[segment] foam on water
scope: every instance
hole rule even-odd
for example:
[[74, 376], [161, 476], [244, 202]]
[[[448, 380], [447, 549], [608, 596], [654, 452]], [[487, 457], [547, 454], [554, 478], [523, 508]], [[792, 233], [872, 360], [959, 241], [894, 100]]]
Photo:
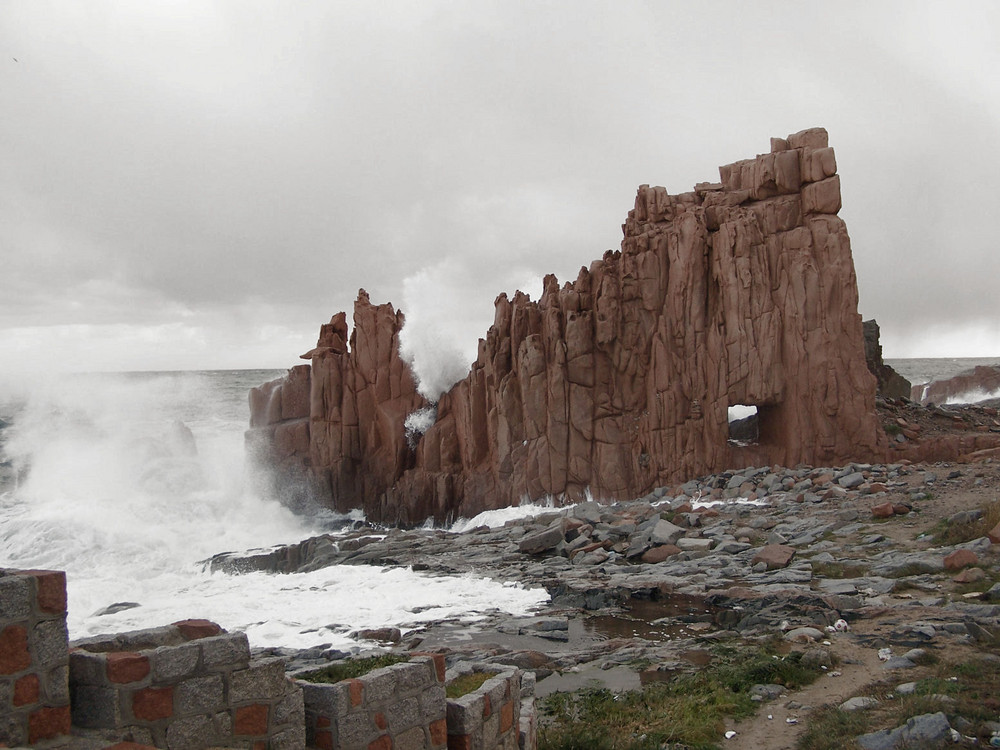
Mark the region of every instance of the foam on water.
[[[346, 633], [363, 627], [400, 626], [404, 629], [434, 619], [469, 617], [493, 608], [519, 615], [546, 599], [544, 593], [475, 578], [433, 578], [410, 570], [341, 565], [307, 574], [233, 576], [205, 571], [202, 561], [217, 553], [295, 542], [322, 531], [317, 520], [297, 516], [273, 499], [262, 496], [244, 465], [243, 432], [247, 423], [246, 390], [274, 374], [254, 373], [193, 373], [81, 376], [29, 384], [13, 399], [0, 397], [6, 427], [0, 433], [4, 457], [13, 476], [0, 490], [0, 566], [61, 569], [68, 572], [70, 637], [159, 625], [190, 617], [207, 617], [230, 629], [245, 629], [254, 645], [314, 646], [325, 642], [340, 647], [351, 644]], [[137, 602], [142, 606], [103, 616], [94, 613], [116, 602]]]
[[[555, 507], [554, 501], [550, 501], [546, 503], [523, 503], [518, 506], [485, 511], [470, 519], [459, 519], [448, 530], [454, 533], [463, 533], [479, 527], [497, 528], [503, 526], [510, 521], [534, 517], [552, 511]], [[562, 506], [567, 508], [573, 506]]]

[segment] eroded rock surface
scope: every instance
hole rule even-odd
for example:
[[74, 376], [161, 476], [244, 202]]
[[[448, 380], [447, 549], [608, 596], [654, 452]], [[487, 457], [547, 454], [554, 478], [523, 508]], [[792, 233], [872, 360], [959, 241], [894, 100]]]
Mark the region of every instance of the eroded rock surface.
[[[663, 188], [641, 186], [624, 226], [621, 251], [607, 253], [561, 287], [554, 276], [546, 276], [542, 298], [534, 302], [521, 292], [495, 300], [495, 319], [467, 376], [439, 399], [435, 422], [421, 435], [405, 433], [406, 416], [427, 406], [399, 354], [398, 337], [404, 318], [389, 305], [372, 306], [363, 290], [357, 302], [349, 348], [343, 312], [322, 328], [318, 347], [306, 355], [312, 368], [295, 368], [284, 381], [265, 385], [253, 392], [251, 442], [272, 465], [307, 478], [307, 490], [340, 510], [362, 506], [370, 520], [407, 524], [516, 504], [524, 498], [635, 498], [658, 486], [732, 466], [818, 464], [878, 459], [888, 447], [875, 415], [875, 378], [866, 368], [853, 262], [845, 224], [836, 215], [841, 205], [839, 176], [825, 130], [816, 128], [771, 141], [771, 153], [720, 167], [720, 183], [700, 183], [692, 192], [670, 196]], [[736, 405], [757, 407], [757, 441], [751, 444], [730, 440], [727, 408]]]

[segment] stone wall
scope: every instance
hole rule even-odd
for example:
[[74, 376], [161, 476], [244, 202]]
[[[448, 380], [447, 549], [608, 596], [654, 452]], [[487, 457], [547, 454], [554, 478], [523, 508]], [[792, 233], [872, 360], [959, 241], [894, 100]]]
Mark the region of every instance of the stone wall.
[[[266, 464], [298, 472], [319, 501], [340, 509], [363, 508], [368, 520], [409, 525], [431, 517], [441, 521], [542, 497], [632, 500], [657, 487], [734, 467], [881, 461], [889, 447], [875, 416], [876, 379], [867, 369], [850, 241], [842, 219], [838, 166], [825, 129], [815, 128], [772, 140], [770, 153], [720, 167], [720, 182], [700, 183], [690, 192], [672, 195], [660, 187], [641, 186], [623, 227], [621, 250], [604, 254], [564, 285], [547, 275], [541, 299], [501, 294], [495, 302], [495, 317], [468, 375], [439, 398], [434, 424], [421, 435], [407, 436], [404, 423], [408, 414], [427, 406], [397, 348], [404, 317], [389, 304], [373, 305], [362, 289], [354, 308], [354, 329], [349, 336], [344, 312], [322, 327], [316, 348], [302, 356], [312, 364], [252, 393], [251, 441]], [[729, 439], [728, 407], [757, 407], [758, 439], [749, 445]]]
[[0, 570], [0, 746], [25, 746], [50, 741], [70, 733], [70, 696], [68, 688], [68, 663], [66, 617], [66, 581], [64, 572], [34, 570], [22, 571]]
[[442, 750], [449, 745], [445, 706], [445, 665], [443, 655], [415, 655], [410, 661], [375, 670], [358, 678], [327, 684], [296, 680], [303, 692], [306, 712], [306, 740], [309, 746], [321, 750]]
[[[478, 664], [460, 663], [448, 671], [448, 682], [467, 672], [497, 672], [496, 676], [490, 678], [477, 690], [456, 699], [448, 699], [447, 704], [448, 750], [518, 750], [520, 746], [522, 716], [521, 707], [522, 695], [521, 670], [490, 664]], [[525, 736], [529, 742], [533, 739], [532, 722], [528, 719], [529, 729]]]
[[123, 746], [193, 750], [224, 746], [228, 750], [301, 750], [306, 747], [322, 750], [494, 750], [535, 750], [537, 740], [532, 678], [522, 681], [522, 671], [505, 667], [478, 691], [455, 701], [445, 701], [445, 657], [441, 654], [413, 654], [409, 661], [330, 685], [287, 678], [283, 658], [252, 659], [246, 634], [224, 632], [217, 624], [204, 620], [185, 620], [168, 626], [86, 638], [69, 645], [66, 627], [66, 578], [62, 571], [0, 571], [0, 747], [65, 747], [71, 734], [82, 736], [87, 747]]
[[192, 750], [214, 746], [255, 750], [301, 750], [305, 742], [302, 691], [286, 678], [284, 659], [251, 659], [248, 641], [244, 633], [226, 633], [212, 622], [193, 620], [162, 627], [88, 639], [78, 642], [69, 657], [70, 687], [73, 726], [98, 732], [102, 739], [133, 742], [178, 750]]

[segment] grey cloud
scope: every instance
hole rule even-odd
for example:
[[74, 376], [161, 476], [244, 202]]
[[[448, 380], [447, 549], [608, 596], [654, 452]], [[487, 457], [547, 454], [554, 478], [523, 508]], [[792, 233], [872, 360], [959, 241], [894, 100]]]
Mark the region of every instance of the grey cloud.
[[954, 6], [939, 29], [934, 6], [887, 4], [795, 8], [785, 3], [723, 3], [696, 7], [680, 3], [445, 3], [349, 4], [318, 2], [79, 3], [14, 0], [0, 7], [0, 145], [0, 244], [5, 272], [0, 284], [0, 326], [31, 327], [76, 321], [144, 325], [199, 319], [227, 336], [247, 310], [272, 311], [281, 330], [308, 322], [308, 335], [365, 286], [375, 300], [403, 304], [406, 281], [429, 269], [462, 285], [448, 294], [462, 307], [463, 330], [450, 332], [467, 349], [468, 328], [490, 324], [494, 295], [550, 271], [565, 280], [617, 242], [637, 184], [655, 182], [676, 193], [717, 175], [717, 165], [767, 150], [768, 137], [823, 124], [837, 150], [864, 314], [880, 319], [885, 344], [937, 321], [997, 320], [988, 304], [998, 269], [989, 220], [1000, 162], [995, 136], [1000, 108], [995, 84], [970, 80], [969, 72], [994, 70], [998, 55], [978, 31], [962, 36], [962, 25], [996, 23], [997, 11], [981, 6]]

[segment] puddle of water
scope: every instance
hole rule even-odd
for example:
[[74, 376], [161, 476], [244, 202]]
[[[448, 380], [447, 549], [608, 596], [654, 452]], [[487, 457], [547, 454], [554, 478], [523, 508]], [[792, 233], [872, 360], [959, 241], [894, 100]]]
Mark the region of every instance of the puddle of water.
[[555, 692], [571, 692], [590, 688], [607, 689], [615, 692], [619, 692], [639, 689], [642, 685], [639, 673], [625, 666], [618, 666], [608, 669], [601, 669], [597, 662], [591, 662], [580, 667], [578, 671], [572, 672], [555, 673], [537, 682], [534, 695], [540, 698]]
[[[696, 636], [711, 629], [713, 618], [712, 608], [696, 597], [678, 595], [659, 600], [630, 600], [621, 613], [602, 615], [595, 615], [581, 619], [582, 633], [605, 639], [637, 638], [657, 642]], [[571, 621], [571, 637], [573, 636]]]

